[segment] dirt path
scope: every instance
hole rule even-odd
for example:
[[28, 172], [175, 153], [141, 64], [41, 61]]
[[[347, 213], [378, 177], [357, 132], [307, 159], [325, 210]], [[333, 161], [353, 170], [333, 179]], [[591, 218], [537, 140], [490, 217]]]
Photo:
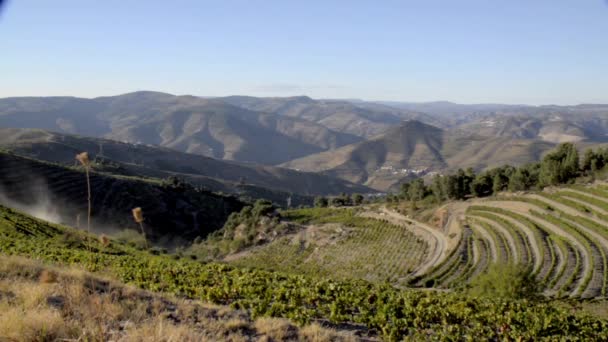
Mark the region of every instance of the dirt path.
[[447, 205], [448, 216], [449, 214], [448, 220], [444, 226], [443, 230], [448, 238], [448, 245], [447, 249], [450, 251], [457, 247], [459, 243], [462, 236], [462, 229], [461, 224], [465, 219], [465, 213], [470, 203], [460, 202], [455, 202]]
[[397, 225], [406, 227], [419, 237], [429, 244], [429, 253], [424, 262], [413, 272], [413, 276], [417, 276], [425, 274], [434, 266], [442, 262], [448, 255], [447, 251], [448, 241], [447, 237], [437, 229], [418, 221], [409, 218], [399, 213], [382, 206], [380, 212], [366, 211], [360, 215], [382, 220], [386, 220]]

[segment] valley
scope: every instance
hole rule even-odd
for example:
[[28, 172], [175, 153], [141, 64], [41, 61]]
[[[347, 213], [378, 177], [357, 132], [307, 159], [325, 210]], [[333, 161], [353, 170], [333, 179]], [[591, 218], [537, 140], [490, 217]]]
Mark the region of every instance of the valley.
[[0, 87], [0, 342], [466, 342], [608, 341], [608, 44], [608, 0], [580, 1], [242, 1], [0, 1], [1, 48]]

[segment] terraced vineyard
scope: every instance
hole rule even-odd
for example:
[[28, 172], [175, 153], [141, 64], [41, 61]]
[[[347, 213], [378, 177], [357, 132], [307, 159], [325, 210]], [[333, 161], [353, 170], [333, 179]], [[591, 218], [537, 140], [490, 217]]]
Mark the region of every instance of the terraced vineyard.
[[305, 209], [283, 212], [285, 219], [308, 225], [308, 227], [297, 234], [287, 236], [248, 252], [230, 258], [232, 263], [240, 266], [255, 267], [293, 273], [318, 275], [341, 279], [363, 279], [375, 282], [388, 282], [398, 285], [407, 285], [407, 279], [426, 258], [428, 254], [428, 244], [407, 229], [381, 220], [359, 217], [354, 209]]
[[568, 187], [553, 189], [521, 196], [505, 196], [473, 201], [467, 211], [463, 237], [458, 247], [440, 264], [417, 282], [421, 285], [449, 288], [462, 286], [470, 281], [473, 275], [483, 272], [490, 263], [520, 263], [530, 266], [534, 275], [541, 283], [547, 295], [561, 297], [593, 298], [606, 297], [608, 287], [608, 185], [597, 185], [591, 186], [573, 185]]
[[[58, 265], [77, 265], [92, 271], [102, 271], [106, 276], [145, 289], [226, 305], [248, 311], [254, 318], [262, 316], [285, 317], [301, 324], [308, 322], [323, 322], [366, 330], [373, 336], [377, 335], [387, 340], [510, 340], [579, 340], [598, 341], [608, 339], [608, 321], [582, 313], [577, 313], [550, 302], [469, 297], [465, 294], [400, 289], [384, 284], [347, 280], [341, 281], [313, 276], [291, 275], [245, 268], [238, 268], [216, 263], [202, 264], [191, 260], [177, 259], [167, 255], [153, 255], [113, 241], [107, 243], [66, 227], [49, 224], [0, 206], [0, 263], [5, 255], [18, 255], [38, 259]], [[471, 233], [467, 234], [468, 248], [476, 245]]]

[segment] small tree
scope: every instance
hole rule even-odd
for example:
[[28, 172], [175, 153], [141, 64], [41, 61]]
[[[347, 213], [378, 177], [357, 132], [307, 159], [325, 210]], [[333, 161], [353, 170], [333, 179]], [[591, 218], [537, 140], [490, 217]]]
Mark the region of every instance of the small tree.
[[494, 175], [493, 180], [492, 190], [494, 195], [498, 194], [499, 192], [504, 190], [508, 184], [508, 178], [504, 176], [499, 172], [498, 172]]
[[330, 204], [335, 207], [345, 206], [343, 205], [345, 205], [344, 200], [345, 199], [341, 196], [337, 196], [339, 197], [334, 197], [330, 200]]
[[571, 143], [563, 143], [557, 147], [554, 151], [546, 155], [543, 159], [541, 163], [539, 180], [542, 186], [556, 185], [566, 183], [577, 177], [579, 174], [579, 156], [576, 147]]
[[314, 206], [320, 208], [324, 208], [328, 206], [328, 199], [325, 197], [319, 196], [314, 199]]
[[363, 195], [356, 193], [357, 194], [353, 194], [351, 198], [354, 205], [358, 205], [362, 204], [364, 199]]
[[515, 172], [509, 179], [508, 189], [513, 192], [518, 191], [522, 191], [527, 190], [527, 173], [525, 169], [519, 168], [515, 171]]
[[477, 176], [470, 185], [472, 194], [476, 197], [483, 197], [491, 195], [493, 190], [493, 180], [487, 172], [485, 172], [478, 175]]
[[423, 199], [426, 195], [428, 190], [425, 185], [423, 180], [419, 178], [411, 182], [410, 186], [408, 190], [410, 200], [413, 201], [419, 201]]

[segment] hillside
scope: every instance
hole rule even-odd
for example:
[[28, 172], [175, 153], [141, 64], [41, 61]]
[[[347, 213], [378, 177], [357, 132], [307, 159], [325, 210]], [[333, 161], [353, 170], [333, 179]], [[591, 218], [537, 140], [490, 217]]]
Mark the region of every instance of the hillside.
[[346, 146], [336, 150], [315, 155], [288, 162], [283, 166], [305, 171], [321, 172], [324, 174], [345, 179], [354, 182], [359, 182], [379, 190], [385, 190], [398, 182], [428, 170], [443, 169], [446, 165], [441, 153], [444, 133], [441, 129], [415, 121], [407, 121], [385, 133], [363, 142]]
[[447, 170], [452, 171], [460, 168], [465, 169], [470, 167], [476, 170], [483, 170], [488, 168], [497, 167], [505, 165], [513, 165], [517, 166], [539, 161], [546, 152], [554, 148], [555, 144], [534, 139], [524, 139], [509, 137], [494, 137], [490, 138], [477, 135], [460, 136], [454, 135], [447, 138], [444, 142], [443, 147], [441, 152], [448, 166]]
[[307, 225], [303, 228], [276, 239], [270, 243], [230, 256], [224, 260], [236, 265], [262, 268], [296, 274], [306, 274], [330, 277], [334, 279], [364, 279], [371, 282], [387, 282], [397, 285], [407, 285], [407, 278], [433, 256], [433, 246], [413, 231], [390, 223], [363, 216], [363, 212], [356, 209], [301, 209], [281, 212], [282, 220]]
[[0, 256], [0, 286], [4, 300], [0, 300], [0, 307], [3, 313], [0, 317], [0, 335], [3, 339], [35, 341], [74, 340], [105, 341], [266, 341], [270, 340], [323, 342], [336, 341], [355, 341], [359, 340], [352, 332], [329, 329], [315, 323], [301, 327], [286, 319], [261, 317], [255, 320], [245, 311], [189, 299], [177, 298], [166, 294], [140, 290], [76, 268], [51, 266], [23, 258]]
[[[396, 186], [415, 177], [422, 176], [432, 172], [447, 173], [462, 169], [482, 170], [503, 165], [512, 165], [517, 166], [539, 161], [543, 155], [556, 146], [556, 142], [544, 140], [568, 140], [564, 134], [551, 131], [551, 127], [563, 128], [560, 123], [547, 124], [539, 128], [528, 119], [529, 126], [513, 118], [501, 118], [498, 126], [484, 120], [482, 125], [470, 124], [465, 129], [457, 128], [445, 130], [416, 121], [407, 121], [374, 138], [359, 143], [348, 145], [338, 149], [309, 156], [288, 162], [282, 165], [296, 170], [317, 172], [353, 182], [358, 182], [380, 191], [395, 190]], [[576, 138], [577, 146], [581, 151], [589, 147], [597, 147], [606, 144], [583, 137]], [[573, 138], [576, 132], [572, 131], [568, 137]], [[546, 139], [541, 139], [542, 133]]]
[[[183, 153], [173, 150], [149, 145], [124, 143], [111, 140], [56, 133], [41, 130], [0, 128], [0, 146], [16, 153], [34, 158], [67, 165], [75, 165], [74, 156], [82, 151], [89, 151], [91, 158], [103, 162], [108, 172], [137, 176], [140, 175], [158, 178], [165, 178], [171, 175], [176, 175], [192, 183], [212, 190], [233, 193], [243, 193], [254, 198], [259, 198], [261, 193], [269, 194], [273, 192], [277, 193], [266, 197], [282, 204], [290, 194], [311, 195], [321, 195], [358, 192], [370, 192], [367, 188], [338, 179], [311, 173], [304, 173], [282, 168], [224, 161], [197, 155]], [[311, 201], [304, 200], [299, 202], [294, 201], [294, 205], [303, 204]]]
[[[428, 291], [400, 290], [384, 284], [374, 284], [363, 281], [339, 281], [323, 278], [291, 275], [250, 269], [243, 269], [215, 263], [202, 264], [194, 261], [162, 255], [154, 255], [111, 240], [90, 239], [68, 228], [43, 222], [0, 206], [0, 250], [3, 258], [7, 255], [32, 256], [59, 266], [74, 265], [84, 266], [91, 271], [102, 272], [118, 281], [145, 289], [233, 307], [247, 312], [255, 318], [262, 316], [287, 317], [299, 324], [322, 322], [373, 336], [378, 335], [387, 340], [408, 339], [461, 339], [466, 337], [481, 340], [496, 340], [508, 338], [527, 340], [542, 338], [553, 340], [578, 338], [588, 340], [602, 340], [607, 338], [608, 322], [584, 313], [576, 313], [556, 303], [508, 299], [478, 298], [456, 293]], [[22, 292], [16, 291], [0, 302], [11, 310], [18, 304], [9, 298], [21, 298]], [[121, 296], [121, 289], [110, 283], [94, 284], [96, 289], [116, 289], [106, 295]], [[48, 313], [48, 307], [61, 302], [55, 298], [35, 312]], [[157, 307], [159, 315], [171, 308], [161, 301]], [[112, 317], [100, 317], [101, 322], [112, 324]], [[43, 279], [52, 286], [53, 277], [47, 274]], [[25, 318], [35, 313], [26, 305]], [[15, 272], [1, 272], [6, 277], [15, 277]], [[58, 274], [57, 281], [65, 281], [64, 274]], [[104, 303], [104, 295], [93, 303]], [[39, 292], [41, 301], [46, 292]], [[94, 283], [89, 277], [84, 283]], [[129, 293], [137, 298], [137, 291]], [[172, 317], [180, 317], [177, 311]], [[42, 329], [48, 333], [55, 330]]]
[[272, 165], [313, 153], [323, 151], [357, 141], [356, 137], [334, 132], [320, 125], [308, 121], [259, 113], [238, 108], [219, 101], [208, 100], [207, 103], [164, 113], [148, 119], [140, 119], [130, 124], [115, 129], [105, 136], [115, 140], [135, 142], [158, 145], [185, 152], [223, 159], [258, 163]]
[[[145, 217], [146, 235], [155, 243], [163, 245], [178, 245], [192, 240], [198, 236], [202, 237], [222, 227], [231, 212], [240, 210], [245, 204], [233, 197], [224, 196], [182, 185], [164, 184], [132, 178], [119, 177], [93, 172], [91, 176], [92, 204], [92, 231], [100, 233], [114, 233], [127, 229], [139, 230], [131, 215], [131, 210], [136, 207], [142, 207]], [[87, 184], [83, 170], [68, 168], [6, 153], [0, 151], [0, 203], [29, 212], [33, 215], [55, 222], [59, 222], [82, 228], [86, 227], [87, 215]]]
[[554, 143], [590, 141], [597, 142], [608, 142], [608, 137], [605, 132], [608, 127], [608, 121], [602, 120], [586, 120], [584, 116], [579, 117], [567, 116], [556, 114], [551, 115], [550, 114], [539, 116], [498, 116], [494, 115], [481, 118], [465, 124], [458, 126], [458, 129], [467, 132], [489, 137], [507, 137], [519, 139], [535, 139], [542, 141]]

